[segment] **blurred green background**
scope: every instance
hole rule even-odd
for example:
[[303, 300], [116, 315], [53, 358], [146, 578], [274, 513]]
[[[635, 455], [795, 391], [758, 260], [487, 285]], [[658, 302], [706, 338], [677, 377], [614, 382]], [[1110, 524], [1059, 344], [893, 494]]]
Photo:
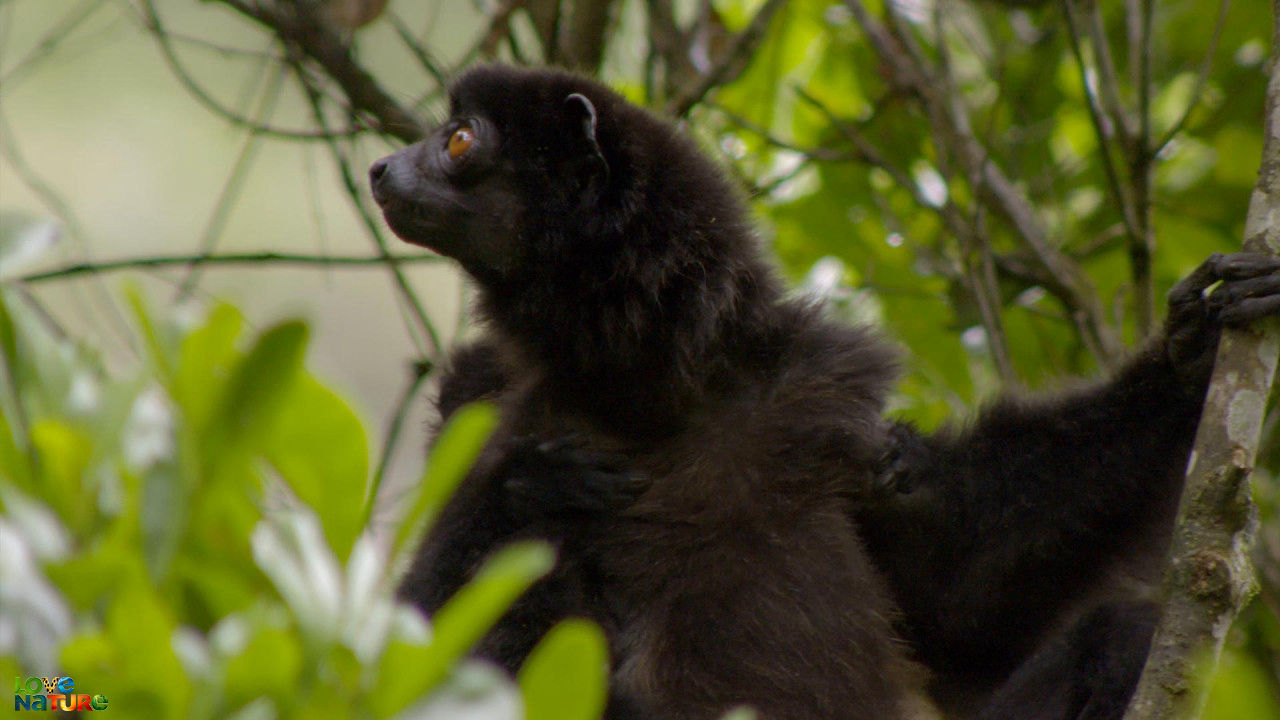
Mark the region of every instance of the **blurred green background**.
[[[219, 0], [0, 0], [0, 345], [5, 361], [0, 406], [0, 676], [72, 675], [79, 692], [106, 693], [118, 717], [455, 717], [587, 719], [598, 715], [604, 686], [603, 640], [592, 626], [572, 622], [552, 634], [515, 684], [459, 657], [510, 600], [549, 566], [549, 549], [535, 544], [506, 550], [430, 629], [390, 603], [390, 590], [411, 540], [444, 500], [493, 420], [483, 409], [465, 416], [423, 468], [431, 368], [465, 327], [466, 286], [447, 263], [401, 264], [407, 285], [399, 289], [385, 266], [250, 264], [33, 277], [85, 262], [236, 252], [373, 257], [377, 231], [393, 253], [417, 253], [365, 220], [364, 168], [401, 143], [315, 58]], [[441, 84], [460, 68], [484, 59], [582, 66], [654, 111], [675, 114], [751, 196], [762, 236], [797, 289], [824, 298], [835, 315], [880, 326], [910, 358], [891, 411], [928, 428], [966, 415], [994, 393], [1066, 387], [1117, 365], [1159, 327], [1165, 291], [1211, 253], [1238, 251], [1260, 154], [1270, 11], [1263, 1], [1160, 0], [1146, 23], [1137, 3], [934, 0], [887, 2], [633, 0], [493, 2], [392, 0], [360, 28], [330, 28], [392, 102], [428, 121], [441, 116]], [[1256, 551], [1261, 591], [1231, 631], [1206, 718], [1280, 718], [1280, 420], [1266, 422], [1254, 487], [1263, 520]], [[311, 99], [330, 129], [355, 125], [361, 132], [325, 141]], [[875, 27], [897, 39], [901, 58], [876, 45]], [[300, 137], [247, 131], [250, 122]], [[929, 82], [911, 85], [912, 68], [928, 70]], [[1064, 271], [1049, 272], [1043, 257], [1060, 257]], [[267, 7], [330, 7], [305, 0]], [[242, 118], [232, 123], [208, 102]]]

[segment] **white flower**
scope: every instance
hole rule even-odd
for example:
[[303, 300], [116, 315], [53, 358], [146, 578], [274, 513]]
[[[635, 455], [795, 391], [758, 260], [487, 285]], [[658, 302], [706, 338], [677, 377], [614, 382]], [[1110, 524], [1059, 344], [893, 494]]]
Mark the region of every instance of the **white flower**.
[[38, 673], [55, 674], [58, 668], [58, 653], [62, 641], [71, 631], [72, 617], [63, 597], [44, 575], [40, 566], [41, 559], [52, 559], [66, 555], [66, 532], [45, 508], [12, 492], [5, 492], [5, 505], [14, 515], [0, 516], [0, 578], [0, 654], [16, 656], [23, 665]]
[[156, 385], [140, 393], [134, 402], [124, 428], [123, 448], [126, 461], [133, 470], [140, 471], [147, 469], [159, 462], [171, 458], [174, 452], [174, 429], [173, 414], [164, 392]]
[[489, 664], [478, 661], [467, 661], [458, 667], [446, 684], [432, 693], [428, 699], [411, 707], [397, 716], [397, 720], [522, 720], [524, 716], [523, 701], [518, 688], [501, 670]]
[[251, 542], [256, 563], [272, 581], [303, 629], [312, 635], [347, 645], [363, 663], [376, 659], [392, 635], [416, 643], [425, 643], [430, 636], [426, 621], [412, 608], [398, 604], [389, 589], [387, 552], [378, 545], [369, 533], [362, 534], [355, 543], [344, 573], [324, 538], [320, 523], [310, 508], [300, 507], [273, 513], [271, 519], [261, 521], [252, 533]]

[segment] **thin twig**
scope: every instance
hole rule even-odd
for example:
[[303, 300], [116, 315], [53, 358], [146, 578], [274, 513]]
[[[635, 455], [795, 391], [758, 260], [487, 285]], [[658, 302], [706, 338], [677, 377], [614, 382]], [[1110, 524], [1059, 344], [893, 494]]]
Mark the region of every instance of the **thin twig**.
[[325, 141], [335, 137], [349, 137], [365, 132], [370, 129], [356, 125], [336, 131], [322, 132], [277, 127], [255, 123], [220, 102], [193, 77], [178, 57], [172, 44], [170, 32], [163, 24], [152, 0], [141, 0], [144, 26], [156, 37], [163, 58], [173, 74], [195, 99], [212, 112], [235, 125], [262, 135], [280, 139], [314, 141]]
[[24, 57], [13, 65], [0, 79], [0, 87], [11, 86], [12, 82], [43, 58], [48, 56], [69, 36], [102, 7], [106, 0], [84, 0], [77, 7], [70, 11], [40, 38], [33, 49]]
[[803, 147], [772, 135], [768, 129], [764, 128], [739, 114], [713, 101], [703, 101], [703, 105], [721, 114], [736, 126], [761, 138], [766, 144], [776, 148], [788, 150], [804, 156], [809, 159], [824, 162], [845, 162], [866, 160], [861, 155], [839, 151], [820, 146], [812, 147]]
[[263, 5], [243, 0], [218, 0], [270, 29], [288, 46], [295, 48], [322, 67], [330, 78], [341, 88], [349, 103], [353, 116], [364, 112], [375, 119], [379, 131], [411, 144], [425, 133], [418, 120], [383, 88], [370, 73], [355, 61], [349, 45], [310, 8], [286, 4]]
[[765, 0], [744, 29], [739, 32], [727, 49], [707, 72], [699, 74], [688, 87], [682, 89], [666, 104], [665, 111], [670, 117], [682, 117], [713, 88], [733, 81], [744, 71], [755, 54], [755, 50], [763, 39], [771, 21], [787, 0]]
[[[201, 255], [206, 256], [213, 254], [232, 208], [242, 188], [253, 158], [261, 144], [261, 134], [249, 131], [233, 163], [232, 168], [218, 196], [199, 244]], [[254, 124], [260, 124], [271, 117], [280, 95], [279, 91], [284, 80], [284, 66], [276, 65], [270, 69], [267, 81], [263, 87], [254, 120]], [[180, 301], [190, 296], [200, 278], [201, 261], [197, 260], [190, 267], [179, 288], [176, 300]]]
[[438, 62], [428, 53], [399, 16], [394, 13], [387, 13], [387, 17], [404, 45], [427, 73], [433, 78], [438, 86], [445, 86], [448, 82], [448, 75]]
[[1106, 34], [1100, 3], [1095, 1], [1091, 3], [1086, 19], [1086, 27], [1097, 65], [1096, 70], [1097, 85], [1102, 102], [1115, 126], [1116, 133], [1120, 136], [1122, 147], [1131, 148], [1134, 136], [1133, 121], [1121, 100], [1119, 94], [1119, 80]]
[[272, 252], [256, 252], [213, 255], [194, 254], [163, 256], [150, 256], [98, 262], [77, 263], [0, 280], [0, 286], [19, 282], [28, 284], [132, 269], [151, 269], [190, 264], [197, 261], [209, 266], [233, 266], [286, 265], [331, 267], [420, 264], [438, 263], [443, 261], [443, 257], [433, 254], [358, 256], [335, 256]]
[[[870, 14], [859, 0], [846, 0], [846, 5], [878, 54], [893, 83], [917, 96], [930, 119], [936, 144], [947, 143], [971, 175], [982, 179], [976, 188], [1011, 225], [1045, 268], [1049, 281], [1043, 286], [1060, 299], [1088, 334], [1087, 345], [1096, 350], [1099, 361], [1106, 365], [1114, 363], [1121, 353], [1121, 345], [1103, 317], [1090, 280], [1073, 260], [1054, 246], [1034, 208], [1021, 190], [1017, 188], [974, 135], [966, 109], [960, 99], [940, 97], [927, 60], [904, 27], [901, 38], [892, 34]], [[896, 15], [890, 11], [890, 19], [896, 21]]]
[[1158, 155], [1177, 135], [1185, 126], [1194, 110], [1202, 103], [1205, 89], [1212, 66], [1224, 29], [1230, 5], [1230, 0], [1221, 0], [1218, 15], [1210, 42], [1200, 66], [1195, 84], [1188, 103], [1179, 117], [1150, 150], [1153, 155]]
[[1137, 327], [1140, 339], [1150, 335], [1155, 325], [1155, 284], [1152, 268], [1155, 246], [1153, 197], [1154, 187], [1154, 152], [1152, 146], [1152, 120], [1151, 113], [1152, 91], [1152, 42], [1155, 0], [1142, 0], [1143, 4], [1139, 96], [1139, 131], [1133, 156], [1131, 174], [1134, 190], [1134, 213], [1138, 231], [1129, 246], [1131, 271], [1133, 280]]
[[1126, 191], [1111, 156], [1110, 137], [1098, 96], [1097, 89], [1089, 80], [1090, 67], [1086, 63], [1083, 53], [1079, 25], [1075, 10], [1075, 0], [1062, 0], [1063, 11], [1067, 21], [1069, 43], [1077, 66], [1079, 79], [1085, 92], [1086, 104], [1097, 141], [1105, 176], [1114, 201], [1121, 213], [1122, 219], [1131, 237], [1138, 237], [1138, 224], [1133, 215], [1133, 202]]
[[[348, 196], [366, 228], [367, 234], [373, 242], [379, 255], [390, 258], [391, 254], [380, 227], [365, 205], [362, 192], [356, 182], [347, 157], [335, 139], [330, 138], [327, 142]], [[444, 351], [443, 345], [437, 331], [403, 272], [398, 266], [391, 264], [389, 269], [400, 294], [405, 301], [415, 321], [426, 335], [430, 344], [430, 357], [441, 357]], [[314, 120], [319, 127], [326, 128], [327, 124], [319, 92], [300, 64], [293, 62], [294, 73], [302, 88], [310, 106]]]
[[413, 364], [411, 377], [399, 398], [379, 454], [379, 460], [365, 495], [362, 527], [368, 527], [372, 517], [388, 467], [400, 439], [404, 422], [412, 404], [418, 396], [421, 386], [431, 373], [432, 365], [426, 362]]
[[[4, 115], [0, 113], [0, 157], [4, 158], [22, 181], [60, 221], [82, 257], [92, 260], [88, 236], [74, 211], [25, 159], [21, 152]], [[99, 282], [91, 283], [90, 292], [95, 296], [92, 303], [77, 293], [73, 296], [87, 317], [91, 312], [90, 307], [96, 307], [106, 315], [112, 329], [119, 337], [129, 351], [135, 352], [134, 336], [111, 296]]]

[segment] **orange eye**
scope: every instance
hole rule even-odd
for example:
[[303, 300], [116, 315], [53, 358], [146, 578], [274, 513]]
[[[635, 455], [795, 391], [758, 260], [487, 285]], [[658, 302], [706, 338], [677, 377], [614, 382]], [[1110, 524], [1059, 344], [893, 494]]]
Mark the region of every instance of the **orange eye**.
[[468, 151], [475, 141], [475, 136], [471, 128], [467, 126], [462, 126], [456, 130], [449, 139], [447, 148], [449, 156], [453, 159], [458, 159]]

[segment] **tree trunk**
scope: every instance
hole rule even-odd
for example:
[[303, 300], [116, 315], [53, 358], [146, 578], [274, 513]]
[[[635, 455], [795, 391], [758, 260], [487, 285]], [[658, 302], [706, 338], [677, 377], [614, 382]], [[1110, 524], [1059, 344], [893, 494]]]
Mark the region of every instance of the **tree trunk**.
[[[1247, 330], [1224, 330], [1190, 462], [1177, 518], [1165, 582], [1165, 606], [1141, 680], [1126, 714], [1126, 720], [1188, 720], [1200, 716], [1205, 700], [1205, 677], [1215, 668], [1227, 633], [1234, 618], [1256, 589], [1249, 553], [1258, 521], [1248, 482], [1259, 440], [1264, 411], [1280, 350], [1280, 333], [1274, 320]], [[1266, 104], [1263, 159], [1246, 220], [1244, 249], [1251, 252], [1280, 254], [1280, 0], [1272, 0], [1275, 21]]]

